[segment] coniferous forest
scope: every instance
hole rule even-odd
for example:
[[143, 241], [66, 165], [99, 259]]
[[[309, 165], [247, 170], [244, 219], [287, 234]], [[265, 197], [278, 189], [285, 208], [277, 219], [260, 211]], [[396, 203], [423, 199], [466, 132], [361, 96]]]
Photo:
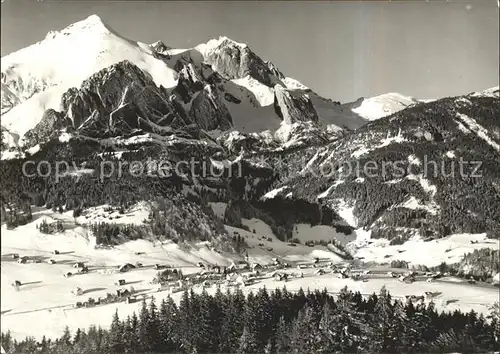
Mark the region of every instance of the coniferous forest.
[[385, 288], [366, 298], [345, 288], [335, 297], [325, 291], [305, 292], [300, 290], [294, 294], [284, 288], [269, 292], [263, 288], [254, 293], [250, 292], [246, 297], [241, 290], [223, 293], [219, 289], [213, 296], [204, 291], [200, 294], [185, 290], [178, 305], [171, 297], [156, 303], [153, 299], [148, 302], [144, 301], [139, 313], [125, 318], [119, 318], [118, 313], [113, 316], [109, 330], [93, 327], [71, 333], [67, 328], [60, 338], [36, 340], [30, 337], [20, 342], [12, 339], [10, 333], [2, 333], [1, 342], [6, 352], [55, 354], [88, 353], [246, 353], [447, 353], [455, 352], [466, 353], [496, 351], [500, 350], [500, 308], [498, 303], [493, 305], [487, 318], [474, 312], [438, 312], [432, 303], [425, 305], [418, 305], [392, 298]]

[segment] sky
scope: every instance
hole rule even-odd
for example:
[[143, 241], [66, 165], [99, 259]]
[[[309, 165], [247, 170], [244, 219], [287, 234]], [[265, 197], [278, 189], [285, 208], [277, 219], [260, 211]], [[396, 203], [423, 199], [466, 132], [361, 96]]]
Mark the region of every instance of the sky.
[[203, 1], [169, 2], [151, 1], [95, 1], [1, 0], [1, 56], [5, 55], [43, 39], [48, 31], [61, 29], [92, 14], [98, 14], [107, 25], [126, 38], [151, 43], [160, 40], [174, 48], [188, 48], [222, 35], [248, 44], [253, 51], [265, 60], [270, 60], [287, 76], [293, 77], [326, 97], [343, 102], [352, 101], [360, 97], [369, 97], [389, 92], [397, 92], [418, 98], [434, 98], [464, 94], [499, 85], [499, 27], [498, 6], [496, 0], [450, 1], [429, 0], [413, 1], [340, 2], [314, 1], [265, 1]]

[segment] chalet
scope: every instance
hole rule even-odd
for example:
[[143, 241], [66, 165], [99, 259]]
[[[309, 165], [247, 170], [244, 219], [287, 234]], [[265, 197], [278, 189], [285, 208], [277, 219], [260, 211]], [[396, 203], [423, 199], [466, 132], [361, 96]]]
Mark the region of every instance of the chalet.
[[48, 262], [48, 264], [56, 264], [56, 261], [52, 259], [49, 259]]
[[74, 268], [81, 268], [85, 267], [85, 264], [82, 262], [78, 262], [74, 264], [73, 267]]
[[54, 255], [58, 255], [61, 253], [57, 250], [54, 250], [53, 253]]
[[129, 290], [125, 289], [117, 289], [116, 294], [119, 297], [127, 297], [131, 295]]
[[11, 255], [12, 259], [17, 260], [15, 259], [19, 259], [19, 255], [15, 253]]
[[425, 301], [425, 297], [423, 296], [410, 295], [406, 295], [405, 297], [407, 302], [416, 302], [420, 301], [423, 302]]
[[89, 272], [89, 270], [87, 266], [84, 266], [78, 269], [78, 273], [83, 274], [85, 274]]
[[119, 268], [119, 272], [126, 272], [132, 269], [134, 269], [137, 267], [129, 263], [127, 263], [122, 265]]
[[261, 270], [263, 268], [261, 264], [257, 263], [253, 263], [251, 267], [252, 271], [259, 270]]
[[409, 283], [413, 283], [411, 282], [415, 281], [414, 277], [413, 277], [409, 275], [400, 275], [398, 278], [398, 279], [400, 282]]
[[78, 287], [72, 291], [73, 294], [77, 296], [83, 295], [83, 290], [79, 287]]
[[425, 292], [424, 295], [426, 300], [431, 300], [441, 295], [443, 293], [439, 292]]
[[279, 273], [277, 273], [274, 275], [274, 279], [277, 281], [286, 281], [288, 277], [287, 274]]
[[28, 262], [29, 258], [30, 257], [24, 256], [20, 258], [16, 261], [21, 264], [26, 264]]
[[124, 279], [119, 279], [115, 284], [115, 285], [120, 286], [126, 285], [124, 284], [126, 283]]
[[250, 267], [248, 262], [246, 261], [238, 261], [236, 265], [237, 269], [249, 269]]

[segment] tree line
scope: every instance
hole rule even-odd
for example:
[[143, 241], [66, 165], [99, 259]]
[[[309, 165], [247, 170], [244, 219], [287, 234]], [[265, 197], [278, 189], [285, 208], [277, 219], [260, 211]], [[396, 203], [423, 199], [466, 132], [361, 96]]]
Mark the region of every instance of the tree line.
[[178, 305], [170, 296], [157, 304], [153, 298], [149, 303], [143, 302], [138, 314], [134, 313], [126, 318], [119, 318], [118, 313], [113, 315], [109, 329], [92, 326], [86, 330], [78, 329], [73, 335], [67, 327], [61, 337], [54, 339], [43, 337], [40, 342], [31, 337], [21, 341], [13, 340], [10, 333], [2, 333], [1, 342], [6, 351], [49, 354], [94, 353], [110, 354], [121, 353], [264, 353], [272, 354], [293, 353], [397, 353], [487, 352], [500, 349], [500, 306], [496, 303], [487, 317], [475, 312], [438, 312], [432, 303], [425, 305], [394, 300], [384, 287], [379, 293], [363, 298], [360, 293], [342, 289], [336, 298], [324, 291], [305, 292], [301, 289], [294, 294], [285, 288], [269, 292], [264, 288], [245, 296], [241, 290], [223, 293], [218, 289], [213, 296], [204, 291], [200, 295], [191, 291], [184, 291]]

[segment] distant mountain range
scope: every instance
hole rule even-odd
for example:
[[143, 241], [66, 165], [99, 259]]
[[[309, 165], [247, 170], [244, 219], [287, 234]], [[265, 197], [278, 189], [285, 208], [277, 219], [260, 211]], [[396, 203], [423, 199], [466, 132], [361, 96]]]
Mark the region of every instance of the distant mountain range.
[[2, 58], [2, 135], [5, 148], [12, 147], [28, 148], [44, 141], [49, 130], [52, 136], [70, 128], [73, 132], [94, 137], [103, 136], [118, 136], [139, 129], [158, 132], [169, 130], [173, 123], [178, 128], [192, 124], [207, 132], [234, 130], [244, 133], [259, 133], [268, 130], [273, 133], [284, 125], [310, 122], [332, 133], [359, 128], [367, 122], [393, 113], [419, 101], [393, 93], [344, 104], [322, 97], [296, 80], [285, 76], [270, 62], [264, 61], [246, 45], [222, 36], [189, 49], [172, 49], [160, 41], [150, 45], [126, 39], [104, 24], [96, 14], [82, 21], [61, 30], [48, 33], [44, 40]]

